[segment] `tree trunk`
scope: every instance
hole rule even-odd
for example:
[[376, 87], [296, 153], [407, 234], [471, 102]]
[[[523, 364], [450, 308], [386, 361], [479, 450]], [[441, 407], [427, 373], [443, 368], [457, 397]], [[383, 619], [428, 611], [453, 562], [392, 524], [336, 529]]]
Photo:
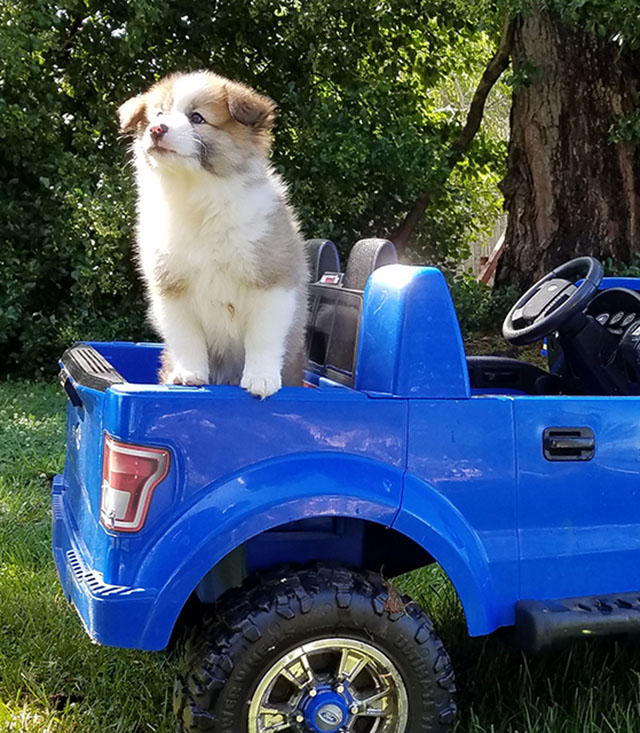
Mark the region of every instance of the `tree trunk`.
[[538, 10], [518, 21], [513, 44], [512, 59], [516, 83], [511, 114], [511, 133], [507, 173], [502, 185], [508, 217], [505, 246], [496, 277], [497, 284], [514, 284], [521, 290], [564, 261], [585, 254], [627, 263], [640, 242], [640, 154], [638, 146], [628, 143], [611, 143], [611, 129], [619, 119], [633, 111], [637, 104], [638, 74], [629, 52], [618, 43], [565, 25], [545, 11]]

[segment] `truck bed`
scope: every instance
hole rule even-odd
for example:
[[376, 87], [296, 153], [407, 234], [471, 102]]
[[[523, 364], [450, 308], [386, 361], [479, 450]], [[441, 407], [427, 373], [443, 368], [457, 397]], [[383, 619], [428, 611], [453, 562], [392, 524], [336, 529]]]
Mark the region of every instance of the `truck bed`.
[[[217, 554], [232, 550], [239, 517], [249, 533], [258, 535], [269, 525], [281, 525], [305, 515], [313, 516], [318, 486], [296, 477], [296, 464], [302, 476], [309, 461], [339, 463], [347, 456], [357, 459], [358, 480], [369, 483], [361, 498], [363, 511], [374, 512], [377, 522], [389, 526], [400, 503], [402, 469], [405, 461], [407, 405], [405, 400], [371, 399], [360, 391], [317, 377], [315, 389], [285, 388], [263, 402], [235, 386], [172, 387], [156, 384], [160, 344], [90, 343], [75, 345], [61, 358], [62, 380], [69, 396], [67, 428], [67, 458], [64, 474], [54, 485], [54, 551], [66, 593], [78, 606], [85, 605], [84, 624], [94, 624], [91, 635], [109, 644], [109, 633], [96, 614], [106, 598], [138, 597], [144, 607], [156, 588], [167, 584], [163, 574], [178, 555], [187, 557], [193, 549], [189, 538], [198, 534], [197, 524], [216, 526]], [[134, 533], [113, 532], [100, 518], [104, 447], [106, 438], [169, 452], [168, 476], [156, 487], [143, 528]], [[344, 503], [358, 501], [358, 492], [348, 497], [341, 486], [322, 485], [324, 498], [335, 504], [335, 516], [341, 515]], [[259, 472], [262, 478], [272, 474], [271, 486], [252, 485], [250, 477]], [[285, 477], [277, 466], [287, 460]]]

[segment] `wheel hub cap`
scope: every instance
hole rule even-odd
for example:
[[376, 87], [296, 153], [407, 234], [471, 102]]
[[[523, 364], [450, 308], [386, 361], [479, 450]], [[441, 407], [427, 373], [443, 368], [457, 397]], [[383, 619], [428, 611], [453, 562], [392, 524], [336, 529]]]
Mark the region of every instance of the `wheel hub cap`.
[[381, 650], [364, 641], [343, 637], [333, 637], [308, 642], [283, 655], [266, 670], [259, 681], [249, 704], [248, 719], [248, 733], [337, 733], [354, 730], [364, 733], [407, 733], [408, 699], [405, 683], [391, 659]]
[[321, 708], [316, 715], [316, 723], [317, 727], [324, 731], [332, 731], [340, 725], [343, 719], [343, 714], [337, 705], [329, 704]]
[[344, 698], [329, 688], [317, 693], [315, 697], [303, 700], [301, 707], [304, 711], [305, 721], [309, 729], [315, 733], [336, 733], [349, 715], [348, 706]]

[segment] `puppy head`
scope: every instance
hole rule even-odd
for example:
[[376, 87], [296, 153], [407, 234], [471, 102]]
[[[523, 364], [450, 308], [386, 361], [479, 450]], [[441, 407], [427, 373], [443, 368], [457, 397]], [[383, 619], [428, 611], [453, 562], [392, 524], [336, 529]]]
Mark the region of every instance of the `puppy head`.
[[275, 102], [240, 83], [228, 80], [213, 73], [204, 71], [187, 74], [175, 74], [160, 81], [143, 94], [128, 100], [119, 108], [120, 132], [132, 133], [145, 161], [153, 167], [200, 169], [219, 175], [226, 175], [243, 170], [256, 158], [266, 156], [271, 143], [271, 130], [275, 114]]

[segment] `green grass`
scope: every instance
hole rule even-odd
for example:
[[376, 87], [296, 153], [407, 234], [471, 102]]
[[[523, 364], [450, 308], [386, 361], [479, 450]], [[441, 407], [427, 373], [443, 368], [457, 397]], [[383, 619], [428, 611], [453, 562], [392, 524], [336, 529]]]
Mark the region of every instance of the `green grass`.
[[22, 383], [0, 383], [0, 731], [52, 732], [68, 731], [141, 733], [145, 731], [172, 731], [170, 696], [173, 677], [172, 663], [167, 655], [110, 649], [91, 644], [75, 612], [66, 602], [61, 591], [51, 556], [50, 504], [49, 485], [52, 475], [62, 469], [64, 459], [65, 421], [65, 399], [61, 390], [54, 385]]
[[402, 589], [420, 603], [432, 619], [451, 657], [456, 674], [457, 698], [460, 714], [455, 733], [638, 733], [640, 729], [640, 647], [636, 641], [591, 640], [560, 651], [531, 657], [515, 650], [494, 636], [472, 639], [467, 636], [463, 614], [454, 591], [439, 568], [432, 567], [418, 571], [402, 578], [399, 583]]
[[[0, 731], [38, 731], [42, 733], [119, 731], [130, 733], [173, 730], [170, 700], [175, 661], [170, 654], [125, 651], [95, 646], [89, 641], [74, 610], [66, 604], [58, 584], [50, 550], [49, 482], [52, 475], [63, 467], [65, 397], [57, 386], [19, 382], [0, 384]], [[640, 657], [636, 644], [610, 641], [593, 642], [535, 658], [526, 657], [494, 639], [470, 639], [466, 636], [463, 616], [455, 594], [442, 574], [436, 567], [401, 578], [402, 588], [422, 604], [434, 620], [456, 668], [460, 717], [454, 733], [637, 733], [640, 729]]]

